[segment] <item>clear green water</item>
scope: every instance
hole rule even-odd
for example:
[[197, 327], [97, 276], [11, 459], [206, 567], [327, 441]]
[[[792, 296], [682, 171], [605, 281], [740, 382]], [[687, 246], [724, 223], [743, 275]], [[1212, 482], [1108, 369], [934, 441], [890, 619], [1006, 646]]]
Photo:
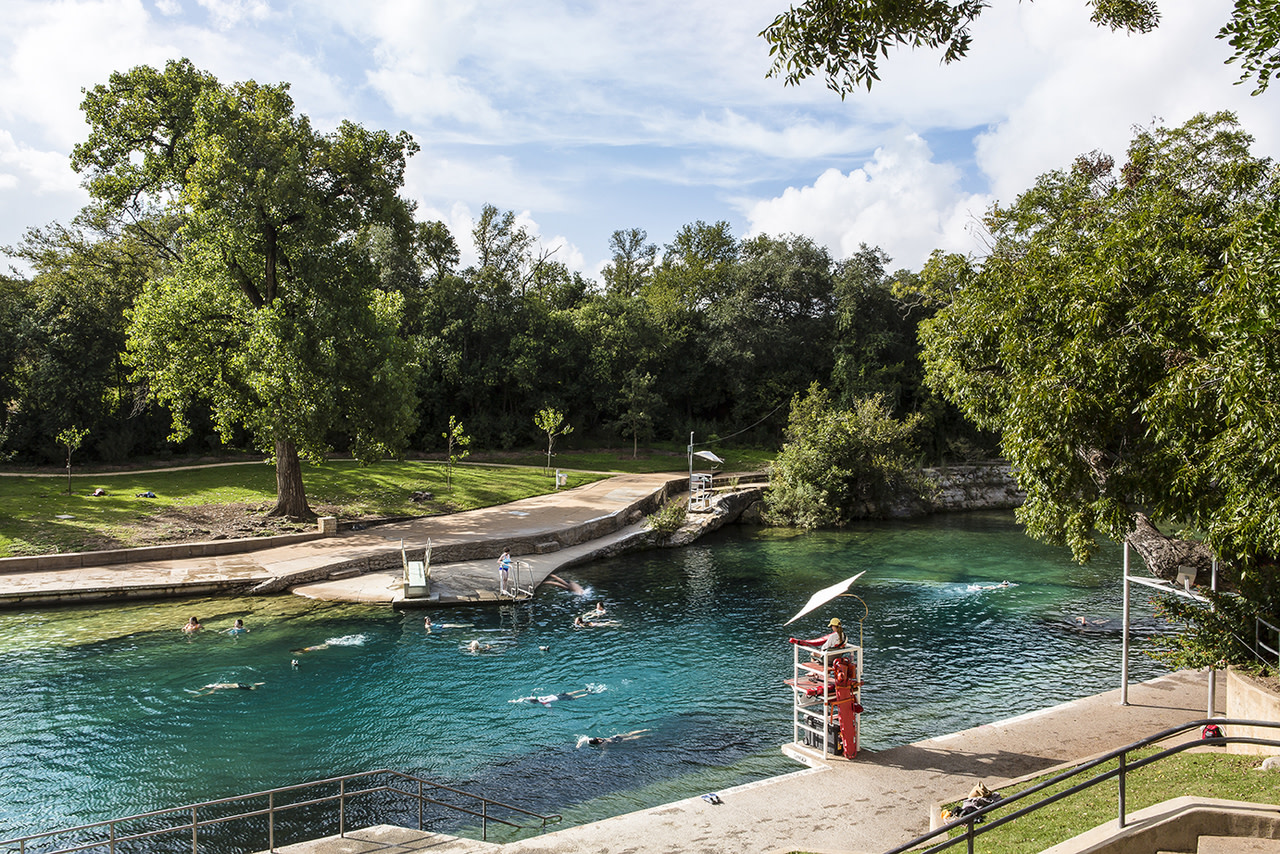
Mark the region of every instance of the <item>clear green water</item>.
[[[840, 616], [856, 637], [862, 605], [844, 597], [784, 629], [782, 624], [818, 589], [865, 569], [853, 589], [866, 604], [863, 747], [880, 750], [1118, 687], [1121, 589], [1118, 552], [1080, 568], [1064, 552], [1031, 543], [1006, 514], [959, 514], [923, 521], [870, 525], [841, 533], [723, 532], [688, 548], [627, 556], [563, 571], [588, 589], [585, 597], [548, 589], [521, 607], [437, 609], [433, 633], [424, 632], [421, 613], [315, 603], [294, 596], [149, 603], [0, 615], [0, 838], [381, 767], [407, 771], [581, 823], [797, 769], [777, 748], [790, 738], [789, 636], [818, 637], [830, 616]], [[573, 630], [572, 618], [602, 598], [616, 627]], [[576, 746], [580, 736], [603, 736], [645, 728], [640, 739], [594, 748]], [[574, 691], [590, 685], [599, 692], [543, 705], [516, 702], [522, 697]], [[254, 691], [190, 692], [216, 682], [264, 683]], [[1145, 680], [1163, 671], [1136, 655], [1131, 676]], [[207, 630], [190, 638], [178, 630], [190, 614], [199, 614]], [[1079, 615], [1113, 622], [1084, 632], [1074, 621]], [[251, 632], [235, 637], [222, 632], [242, 616]], [[473, 638], [493, 647], [480, 655], [464, 650]]]

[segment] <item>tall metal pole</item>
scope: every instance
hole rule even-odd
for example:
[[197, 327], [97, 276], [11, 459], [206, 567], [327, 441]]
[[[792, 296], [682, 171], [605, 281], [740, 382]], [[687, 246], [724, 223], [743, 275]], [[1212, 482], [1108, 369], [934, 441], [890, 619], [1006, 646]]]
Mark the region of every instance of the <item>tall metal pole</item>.
[[689, 488], [690, 496], [692, 499], [693, 487], [693, 462], [694, 432], [691, 430], [688, 450], [689, 472]]
[[[1209, 670], [1208, 681], [1207, 717], [1212, 718], [1215, 713], [1216, 671], [1211, 665]], [[1212, 591], [1216, 592], [1217, 588], [1217, 559], [1215, 555], [1213, 559], [1211, 567], [1211, 583], [1210, 587]]]
[[1130, 625], [1130, 554], [1129, 543], [1126, 537], [1123, 548], [1123, 574], [1124, 578], [1123, 595], [1123, 614], [1121, 686], [1120, 705], [1128, 705], [1127, 696], [1128, 682], [1129, 629]]

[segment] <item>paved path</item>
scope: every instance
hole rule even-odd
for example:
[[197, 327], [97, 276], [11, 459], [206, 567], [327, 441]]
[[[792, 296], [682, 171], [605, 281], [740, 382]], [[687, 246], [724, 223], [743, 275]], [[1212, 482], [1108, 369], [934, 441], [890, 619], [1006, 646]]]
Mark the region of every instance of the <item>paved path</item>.
[[[681, 474], [619, 475], [583, 486], [483, 509], [378, 526], [301, 543], [236, 554], [80, 567], [73, 569], [19, 571], [0, 574], [0, 602], [10, 607], [146, 596], [202, 595], [219, 592], [280, 592], [305, 583], [336, 577], [355, 578], [370, 572], [388, 569], [399, 578], [401, 540], [409, 551], [422, 552], [429, 539], [433, 546], [433, 581], [442, 601], [497, 601], [496, 559], [506, 545], [512, 547], [512, 555], [536, 562], [542, 580], [557, 567], [583, 556], [578, 546], [593, 541], [602, 549], [628, 527], [633, 534], [649, 506], [670, 486], [677, 489], [687, 481]], [[387, 575], [369, 580], [370, 584], [387, 586]]]
[[330, 838], [278, 849], [289, 854], [332, 854], [373, 851], [511, 854], [551, 854], [555, 852], [598, 852], [604, 854], [687, 852], [694, 854], [739, 854], [743, 852], [882, 852], [928, 831], [931, 806], [962, 798], [979, 780], [995, 791], [1012, 780], [1108, 752], [1165, 729], [1205, 717], [1208, 678], [1204, 672], [1181, 672], [1130, 687], [1128, 706], [1119, 705], [1119, 689], [1033, 713], [893, 749], [861, 753], [853, 762], [838, 759], [793, 773], [719, 792], [722, 803], [715, 806], [696, 797], [507, 844], [485, 843], [385, 826], [358, 831], [344, 839]]

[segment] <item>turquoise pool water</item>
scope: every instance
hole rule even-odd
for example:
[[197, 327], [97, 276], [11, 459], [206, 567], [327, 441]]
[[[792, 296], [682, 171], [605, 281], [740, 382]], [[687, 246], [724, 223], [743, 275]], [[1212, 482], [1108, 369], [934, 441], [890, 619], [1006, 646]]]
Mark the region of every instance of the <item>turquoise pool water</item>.
[[[421, 612], [316, 603], [293, 596], [147, 603], [0, 615], [0, 838], [381, 767], [406, 771], [580, 823], [797, 769], [777, 748], [790, 738], [789, 636], [818, 637], [830, 616], [840, 616], [855, 638], [862, 605], [842, 598], [785, 629], [782, 624], [818, 589], [865, 569], [853, 589], [866, 604], [863, 748], [883, 749], [1118, 687], [1121, 589], [1118, 551], [1080, 568], [1063, 551], [1036, 545], [1004, 514], [958, 514], [917, 522], [867, 525], [845, 532], [738, 531], [714, 535], [689, 548], [627, 556], [562, 571], [587, 589], [585, 597], [548, 589], [523, 606], [434, 610], [435, 630], [425, 632]], [[617, 626], [575, 631], [571, 619], [602, 599]], [[592, 748], [579, 738], [645, 730], [636, 740]], [[589, 689], [591, 693], [541, 706], [519, 698]], [[1144, 680], [1164, 671], [1135, 655], [1130, 674]], [[254, 690], [198, 691], [211, 683], [262, 683]], [[207, 627], [194, 637], [178, 630], [192, 613]], [[246, 635], [223, 634], [239, 616], [251, 630]], [[491, 647], [478, 655], [465, 650], [473, 638]], [[1077, 617], [1110, 622], [1082, 631]]]

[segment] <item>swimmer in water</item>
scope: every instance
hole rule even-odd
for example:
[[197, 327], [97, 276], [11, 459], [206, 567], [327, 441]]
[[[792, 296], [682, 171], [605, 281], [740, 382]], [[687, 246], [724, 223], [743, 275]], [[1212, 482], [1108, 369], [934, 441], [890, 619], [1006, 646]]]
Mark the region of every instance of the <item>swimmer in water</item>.
[[573, 624], [574, 628], [590, 628], [616, 626], [620, 624], [615, 620], [587, 620], [581, 615], [575, 617]]
[[548, 706], [553, 702], [560, 700], [573, 700], [591, 694], [603, 692], [603, 686], [589, 686], [585, 688], [553, 695], [546, 695], [522, 697], [509, 702], [516, 703], [527, 703]]
[[236, 619], [232, 628], [228, 629], [225, 633], [233, 635], [246, 633], [248, 629], [244, 627], [243, 619]]
[[585, 593], [582, 587], [575, 582], [565, 580], [554, 574], [550, 574], [543, 582], [545, 585], [558, 587], [579, 595]]
[[583, 616], [604, 616], [607, 612], [602, 602], [598, 602], [593, 610], [588, 612]]
[[299, 654], [319, 650], [326, 649], [331, 645], [327, 643], [320, 644], [291, 650], [291, 652]]
[[186, 633], [192, 634], [201, 630], [202, 626], [197, 616], [191, 616], [187, 624], [184, 625], [182, 630]]
[[601, 737], [579, 736], [577, 743], [577, 747], [588, 746], [599, 746], [637, 739], [643, 736], [642, 734], [648, 732], [648, 729], [640, 729], [625, 733], [617, 734], [607, 737]]
[[431, 633], [433, 624], [429, 615], [424, 618], [424, 626], [426, 633]]
[[220, 683], [211, 683], [204, 686], [200, 691], [192, 692], [198, 695], [204, 695], [223, 690], [254, 690], [258, 687], [264, 684], [263, 682], [253, 683], [254, 684], [222, 682]]
[[468, 645], [467, 650], [472, 653], [478, 653], [491, 650], [491, 646], [487, 644], [483, 644], [478, 640], [472, 640]]

